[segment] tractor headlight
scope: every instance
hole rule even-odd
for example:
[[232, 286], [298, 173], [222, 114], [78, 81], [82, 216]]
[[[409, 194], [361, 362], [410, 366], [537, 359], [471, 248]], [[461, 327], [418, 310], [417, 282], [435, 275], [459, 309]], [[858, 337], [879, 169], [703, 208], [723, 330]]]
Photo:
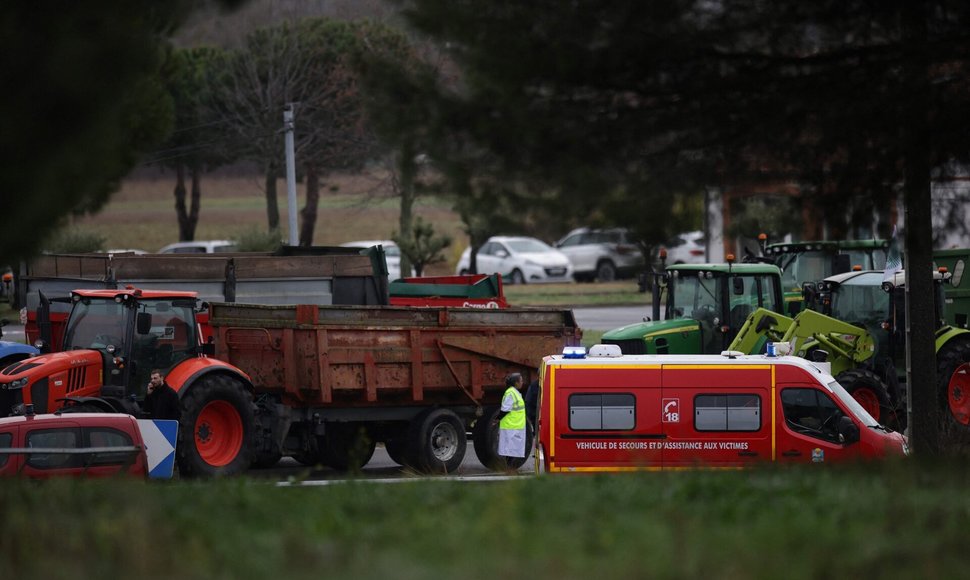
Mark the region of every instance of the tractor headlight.
[[14, 380], [10, 382], [6, 383], [0, 383], [0, 388], [7, 390], [12, 390], [21, 389], [25, 387], [29, 380], [25, 377], [23, 378]]

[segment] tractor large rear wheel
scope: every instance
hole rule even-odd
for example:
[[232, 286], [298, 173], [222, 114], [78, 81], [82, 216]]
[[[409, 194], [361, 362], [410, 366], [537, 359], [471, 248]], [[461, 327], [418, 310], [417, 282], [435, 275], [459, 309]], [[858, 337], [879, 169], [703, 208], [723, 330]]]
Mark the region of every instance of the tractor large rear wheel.
[[960, 337], [952, 340], [943, 346], [937, 354], [937, 378], [938, 390], [944, 415], [943, 424], [947, 426], [948, 430], [965, 433], [970, 432], [970, 364], [970, 339]]
[[249, 468], [253, 460], [252, 442], [254, 430], [253, 407], [251, 397], [239, 380], [228, 376], [211, 374], [202, 377], [197, 382], [186, 387], [187, 391], [181, 400], [181, 414], [178, 449], [179, 472], [184, 476], [205, 477], [236, 475]]
[[887, 387], [880, 377], [871, 371], [860, 369], [852, 369], [840, 373], [837, 380], [856, 401], [883, 426], [895, 422], [893, 415], [893, 406], [890, 400]]

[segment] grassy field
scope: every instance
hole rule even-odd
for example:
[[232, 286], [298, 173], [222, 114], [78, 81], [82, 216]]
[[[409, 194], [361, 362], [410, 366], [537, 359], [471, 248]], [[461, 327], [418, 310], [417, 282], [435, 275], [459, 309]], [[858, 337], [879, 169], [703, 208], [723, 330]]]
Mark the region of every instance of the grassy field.
[[[138, 176], [123, 181], [119, 190], [99, 214], [75, 220], [73, 227], [82, 232], [92, 232], [105, 237], [105, 248], [131, 248], [155, 251], [166, 244], [178, 241], [178, 225], [174, 204], [174, 177], [159, 171], [144, 171]], [[398, 228], [399, 203], [397, 199], [387, 197], [388, 183], [381, 175], [359, 176], [335, 175], [323, 184], [314, 241], [318, 245], [335, 245], [353, 240], [388, 239]], [[207, 177], [203, 179], [200, 216], [195, 239], [231, 239], [249, 231], [267, 229], [266, 204], [262, 178], [256, 175]], [[449, 235], [454, 243], [445, 251], [446, 263], [433, 266], [431, 274], [451, 273], [467, 242], [458, 215], [452, 211], [450, 203], [436, 198], [425, 197], [418, 200], [414, 213], [433, 225], [437, 233]], [[288, 208], [285, 182], [278, 181], [278, 198], [283, 240], [287, 238]], [[304, 203], [303, 188], [301, 183], [298, 187], [297, 204], [301, 209]]]
[[878, 466], [835, 467], [821, 466], [741, 472], [687, 472], [590, 476], [548, 476], [490, 483], [419, 481], [390, 485], [358, 482], [321, 488], [278, 488], [251, 480], [157, 483], [114, 481], [1, 482], [0, 488], [0, 578], [260, 578], [273, 577], [306, 578], [707, 578], [823, 579], [834, 578], [966, 578], [965, 538], [970, 514], [967, 465], [921, 465], [910, 461]]
[[599, 306], [624, 305], [649, 305], [652, 299], [650, 293], [639, 293], [635, 280], [623, 280], [615, 282], [603, 283], [535, 284], [529, 285], [503, 285], [508, 303], [518, 306]]

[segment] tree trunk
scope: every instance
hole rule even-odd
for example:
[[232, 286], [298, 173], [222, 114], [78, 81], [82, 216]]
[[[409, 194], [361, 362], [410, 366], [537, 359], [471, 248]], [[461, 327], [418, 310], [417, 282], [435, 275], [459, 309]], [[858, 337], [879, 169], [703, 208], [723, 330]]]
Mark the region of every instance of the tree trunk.
[[187, 241], [194, 240], [195, 233], [199, 219], [201, 194], [201, 169], [197, 164], [191, 168], [191, 179], [192, 185], [190, 206], [188, 218], [188, 225], [190, 229], [188, 233]]
[[176, 185], [174, 190], [175, 206], [177, 216], [179, 232], [179, 241], [193, 241], [194, 226], [190, 222], [185, 203], [186, 194], [185, 179], [185, 168], [183, 163], [180, 162], [176, 164]]
[[902, 17], [908, 59], [905, 84], [910, 91], [907, 114], [903, 123], [905, 162], [904, 196], [907, 234], [905, 239], [906, 307], [906, 357], [911, 441], [916, 455], [933, 456], [941, 453], [941, 411], [936, 379], [934, 283], [932, 273], [932, 238], [930, 180], [930, 160], [927, 152], [929, 139], [926, 114], [928, 103], [925, 4], [915, 0], [904, 4]]
[[[413, 237], [413, 207], [416, 195], [415, 190], [416, 166], [414, 153], [411, 146], [405, 144], [399, 159], [400, 185], [400, 200], [399, 233], [402, 239], [410, 241]], [[402, 252], [400, 259], [400, 273], [391, 273], [392, 279], [398, 276], [403, 277], [410, 275], [412, 264], [407, 255]]]
[[299, 245], [302, 247], [308, 247], [313, 245], [314, 233], [317, 216], [320, 191], [320, 185], [319, 174], [315, 168], [309, 167], [306, 171], [306, 199], [304, 208], [300, 211], [302, 220], [299, 236]]
[[277, 172], [276, 165], [272, 163], [266, 167], [265, 184], [265, 193], [267, 210], [268, 226], [270, 231], [278, 230], [280, 217], [277, 196]]

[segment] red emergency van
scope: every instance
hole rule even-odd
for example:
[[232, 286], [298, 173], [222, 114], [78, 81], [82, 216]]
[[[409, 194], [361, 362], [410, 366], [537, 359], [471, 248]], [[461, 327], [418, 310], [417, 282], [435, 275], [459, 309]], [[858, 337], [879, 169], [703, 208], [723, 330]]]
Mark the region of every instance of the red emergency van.
[[827, 364], [810, 362], [802, 358], [726, 353], [719, 355], [622, 355], [616, 345], [596, 345], [587, 353], [580, 347], [568, 347], [563, 355], [545, 356], [540, 372], [541, 392], [536, 459], [538, 472], [652, 470], [703, 467], [740, 468], [760, 461], [823, 463], [909, 454], [905, 436], [879, 425], [828, 372]]

